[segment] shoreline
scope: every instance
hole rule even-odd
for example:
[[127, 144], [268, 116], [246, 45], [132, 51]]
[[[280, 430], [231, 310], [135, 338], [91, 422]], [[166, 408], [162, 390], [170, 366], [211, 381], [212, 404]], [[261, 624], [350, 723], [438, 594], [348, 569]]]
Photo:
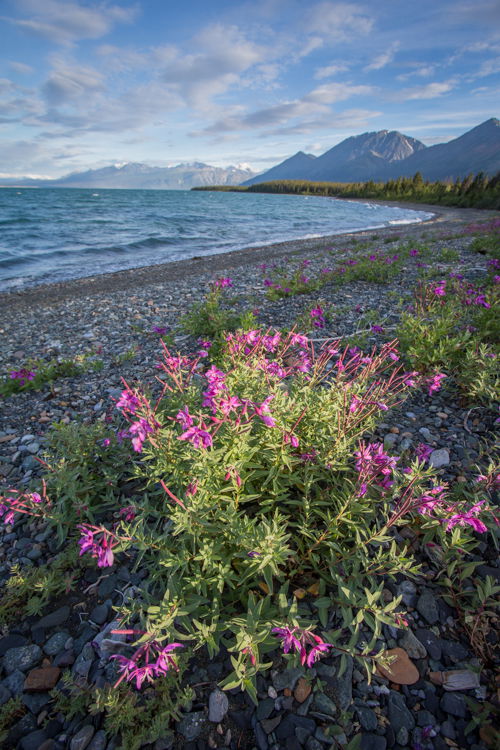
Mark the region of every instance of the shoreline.
[[[231, 251], [167, 262], [61, 281], [39, 284], [21, 289], [0, 292], [0, 310], [36, 305], [47, 306], [71, 298], [133, 290], [170, 282], [199, 274], [220, 273], [253, 263], [258, 263], [298, 255], [304, 252], [312, 253], [324, 250], [325, 244], [335, 247], [343, 244], [347, 238], [379, 235], [381, 239], [388, 236], [401, 234], [417, 236], [428, 229], [429, 225], [449, 225], [450, 231], [472, 222], [498, 216], [498, 212], [486, 209], [459, 208], [413, 203], [371, 200], [370, 203], [414, 210], [433, 214], [432, 218], [416, 222], [321, 236], [312, 238], [291, 240], [265, 245], [257, 245]], [[366, 199], [350, 198], [345, 200], [352, 202], [367, 203]]]

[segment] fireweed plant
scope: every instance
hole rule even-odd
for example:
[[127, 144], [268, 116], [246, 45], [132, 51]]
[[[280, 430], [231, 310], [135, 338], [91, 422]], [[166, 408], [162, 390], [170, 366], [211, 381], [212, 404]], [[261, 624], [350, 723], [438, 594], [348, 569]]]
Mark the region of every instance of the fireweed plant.
[[25, 366], [17, 370], [11, 370], [5, 375], [0, 377], [0, 397], [28, 390], [40, 390], [47, 384], [62, 377], [72, 377], [91, 370], [96, 371], [101, 370], [104, 363], [92, 354], [77, 355], [76, 357], [67, 359], [57, 358], [48, 361], [40, 360], [29, 360]]
[[233, 308], [232, 300], [226, 296], [225, 290], [233, 286], [232, 278], [227, 277], [216, 279], [210, 286], [210, 289], [204, 300], [194, 305], [191, 309], [180, 321], [180, 327], [185, 333], [208, 338], [217, 341], [224, 331], [233, 331], [237, 329], [250, 330], [255, 324], [255, 319], [253, 313], [249, 311], [236, 312]]
[[[119, 682], [127, 681], [139, 688], [177, 669], [179, 656], [206, 646], [211, 658], [223, 647], [229, 649], [233, 671], [219, 684], [226, 689], [241, 687], [256, 701], [256, 675], [273, 664], [265, 656], [278, 649], [306, 668], [325, 657], [339, 657], [344, 667], [348, 655], [357, 656], [370, 672], [379, 656], [376, 645], [383, 623], [402, 626], [399, 597], [386, 604], [381, 596], [385, 580], [419, 571], [409, 544], [397, 530], [411, 523], [425, 542], [437, 543], [442, 549], [466, 547], [474, 532], [485, 532], [490, 516], [487, 491], [477, 502], [450, 501], [445, 484], [438, 484], [421, 456], [408, 465], [386, 452], [381, 444], [362, 440], [384, 412], [401, 403], [408, 391], [422, 383], [432, 393], [441, 388], [442, 373], [425, 379], [402, 368], [395, 341], [366, 353], [331, 340], [318, 348], [303, 334], [253, 330], [227, 334], [217, 368], [200, 355], [193, 358], [174, 355], [164, 346], [155, 397], [127, 385], [115, 406], [120, 417], [119, 438], [106, 445], [111, 457], [124, 441], [131, 447], [133, 470], [143, 490], [99, 521], [81, 511], [77, 528], [79, 553], [102, 570], [127, 557], [149, 570], [139, 598], [125, 602], [120, 609], [120, 629], [132, 640], [113, 656]], [[40, 493], [12, 493], [1, 500], [0, 515], [10, 522], [23, 513], [53, 519], [58, 497], [50, 498], [45, 487]]]
[[492, 276], [486, 286], [479, 286], [466, 280], [459, 274], [452, 274], [448, 278], [435, 282], [421, 283], [415, 292], [414, 303], [410, 312], [403, 313], [396, 332], [402, 349], [411, 367], [423, 372], [441, 369], [451, 375], [465, 397], [488, 403], [495, 403], [499, 397], [498, 350], [500, 339], [499, 310], [499, 285]]

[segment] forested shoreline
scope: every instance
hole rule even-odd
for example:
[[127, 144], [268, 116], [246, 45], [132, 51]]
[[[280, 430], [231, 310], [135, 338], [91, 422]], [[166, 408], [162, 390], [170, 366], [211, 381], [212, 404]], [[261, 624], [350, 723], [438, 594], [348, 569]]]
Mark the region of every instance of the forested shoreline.
[[194, 190], [212, 190], [232, 192], [275, 193], [325, 196], [339, 198], [361, 198], [366, 199], [408, 201], [439, 205], [500, 210], [500, 174], [490, 177], [483, 173], [472, 175], [453, 181], [425, 181], [418, 171], [413, 177], [401, 177], [380, 183], [372, 181], [351, 183], [329, 182], [316, 182], [304, 180], [278, 180], [247, 186], [208, 186], [192, 188]]

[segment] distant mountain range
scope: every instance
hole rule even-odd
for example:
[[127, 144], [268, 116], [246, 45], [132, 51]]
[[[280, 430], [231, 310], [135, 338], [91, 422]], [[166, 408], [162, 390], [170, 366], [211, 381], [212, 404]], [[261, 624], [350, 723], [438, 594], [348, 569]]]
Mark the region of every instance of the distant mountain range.
[[273, 180], [294, 179], [337, 182], [384, 181], [401, 176], [412, 176], [419, 171], [425, 180], [452, 180], [481, 172], [492, 175], [500, 171], [500, 120], [492, 118], [450, 142], [427, 147], [421, 142], [395, 131], [382, 130], [348, 138], [318, 157], [301, 151], [269, 170], [247, 180], [244, 186]]
[[44, 187], [89, 188], [168, 189], [189, 189], [196, 186], [225, 185], [237, 185], [256, 174], [248, 168], [231, 166], [227, 168], [214, 167], [203, 163], [196, 162], [169, 167], [153, 167], [140, 163], [128, 163], [121, 165], [115, 165], [98, 169], [72, 173], [57, 179], [21, 179], [17, 178], [7, 179], [0, 178], [0, 185], [7, 186]]

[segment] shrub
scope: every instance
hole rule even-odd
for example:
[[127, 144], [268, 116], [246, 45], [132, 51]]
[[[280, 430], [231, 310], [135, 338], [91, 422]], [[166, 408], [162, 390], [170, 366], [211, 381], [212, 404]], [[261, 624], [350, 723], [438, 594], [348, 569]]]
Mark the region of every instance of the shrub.
[[[364, 443], [361, 438], [385, 410], [399, 404], [416, 381], [416, 374], [402, 372], [394, 341], [367, 355], [355, 349], [340, 350], [338, 342], [328, 342], [318, 350], [303, 334], [253, 331], [229, 334], [220, 355], [220, 367], [203, 368], [204, 359], [172, 356], [166, 348], [159, 374], [161, 393], [155, 400], [138, 389], [126, 388], [117, 404], [129, 425], [121, 437], [130, 439], [136, 458], [131, 465], [143, 488], [128, 506], [119, 509], [118, 493], [106, 516], [78, 525], [80, 553], [96, 558], [98, 567], [112, 566], [117, 554], [128, 554], [149, 571], [139, 599], [120, 608], [125, 632], [136, 637], [134, 656], [114, 655], [120, 675], [140, 686], [177, 668], [177, 654], [187, 642], [195, 649], [205, 647], [211, 657], [224, 645], [231, 652], [232, 673], [220, 683], [225, 688], [242, 687], [256, 701], [256, 674], [272, 665], [266, 658], [282, 642], [283, 648], [308, 667], [324, 655], [340, 656], [342, 669], [351, 653], [371, 669], [382, 624], [400, 624], [399, 599], [383, 602], [384, 581], [402, 573], [413, 575], [418, 569], [408, 542], [394, 532], [398, 526], [411, 523], [419, 527], [426, 541], [438, 536], [441, 546], [467, 545], [467, 529], [484, 531], [486, 527], [478, 517], [487, 506], [477, 502], [471, 509], [447, 502], [445, 488], [431, 484], [431, 473], [417, 457], [411, 467], [403, 467], [377, 443]], [[56, 495], [26, 493], [4, 498], [0, 513], [8, 519], [21, 512], [59, 520], [56, 510], [65, 484], [60, 480], [50, 490]], [[110, 441], [106, 465], [115, 464], [118, 478], [122, 475], [121, 445]], [[101, 511], [103, 474], [99, 473], [94, 499], [88, 482], [85, 503]], [[74, 447], [68, 446], [68, 461], [78, 464]], [[433, 379], [429, 389], [437, 390], [441, 374]], [[315, 631], [319, 619], [321, 635]]]

